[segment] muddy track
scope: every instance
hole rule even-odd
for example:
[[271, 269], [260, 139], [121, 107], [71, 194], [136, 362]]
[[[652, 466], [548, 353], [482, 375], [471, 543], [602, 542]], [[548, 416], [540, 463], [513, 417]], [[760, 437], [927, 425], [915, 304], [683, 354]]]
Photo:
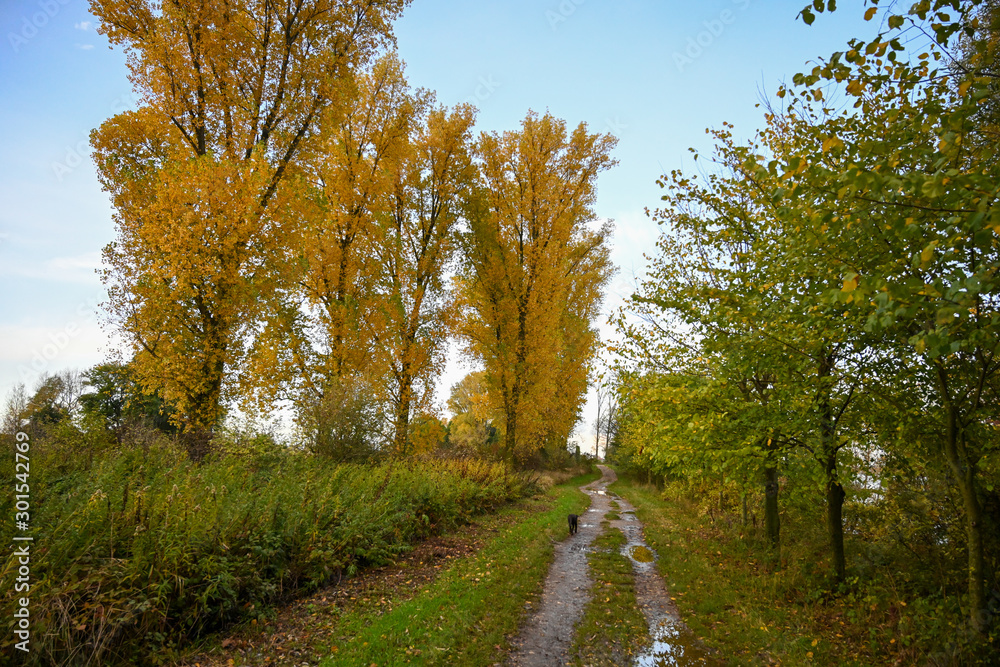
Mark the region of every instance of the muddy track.
[[529, 618], [514, 641], [508, 664], [514, 667], [544, 667], [570, 664], [569, 651], [573, 643], [575, 628], [590, 597], [591, 580], [589, 576], [587, 556], [601, 529], [600, 523], [611, 509], [612, 500], [618, 504], [617, 512], [621, 518], [610, 522], [612, 527], [620, 529], [628, 540], [621, 553], [629, 558], [633, 566], [637, 602], [646, 619], [653, 643], [633, 664], [645, 666], [721, 664], [710, 655], [680, 619], [655, 565], [655, 554], [644, 541], [641, 524], [636, 517], [632, 506], [622, 498], [608, 495], [607, 486], [617, 479], [615, 472], [606, 466], [599, 466], [603, 478], [581, 488], [592, 498], [590, 508], [581, 516], [578, 533], [556, 544], [554, 561], [546, 578], [538, 608]]
[[529, 619], [514, 642], [508, 664], [520, 667], [529, 667], [566, 664], [569, 651], [574, 639], [574, 629], [590, 596], [591, 580], [588, 573], [587, 556], [594, 540], [600, 532], [600, 521], [610, 508], [610, 502], [605, 490], [607, 485], [616, 478], [613, 471], [602, 466], [603, 478], [581, 488], [592, 498], [590, 508], [579, 517], [578, 532], [556, 545], [554, 561], [546, 578], [538, 608]]

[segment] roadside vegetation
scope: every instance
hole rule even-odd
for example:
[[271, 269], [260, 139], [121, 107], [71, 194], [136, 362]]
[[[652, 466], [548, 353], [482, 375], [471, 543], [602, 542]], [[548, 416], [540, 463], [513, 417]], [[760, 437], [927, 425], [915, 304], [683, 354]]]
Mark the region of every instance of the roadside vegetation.
[[788, 507], [781, 517], [791, 536], [784, 540], [780, 565], [767, 559], [767, 534], [760, 520], [760, 502], [751, 505], [747, 524], [743, 523], [739, 496], [725, 493], [720, 511], [718, 488], [669, 479], [659, 487], [623, 476], [611, 488], [634, 505], [648, 543], [659, 555], [657, 566], [685, 624], [718, 656], [730, 658], [735, 664], [805, 664], [871, 667], [886, 665], [989, 665], [1000, 661], [1000, 648], [995, 640], [983, 641], [973, 627], [963, 621], [963, 613], [955, 598], [941, 589], [926, 592], [916, 582], [940, 576], [930, 569], [902, 570], [893, 554], [883, 552], [880, 544], [851, 539], [846, 546], [852, 561], [862, 562], [841, 585], [830, 587], [831, 573], [824, 556], [822, 508], [807, 502]]
[[381, 667], [410, 664], [441, 665], [490, 665], [495, 663], [510, 637], [516, 635], [520, 622], [529, 609], [536, 608], [553, 554], [554, 543], [565, 538], [567, 513], [583, 513], [590, 500], [578, 487], [600, 477], [600, 473], [589, 473], [553, 487], [544, 496], [513, 506], [483, 520], [477, 531], [485, 544], [471, 556], [457, 561], [428, 586], [387, 612], [380, 608], [360, 607], [339, 616], [333, 652], [323, 665], [342, 665], [377, 664]]
[[[532, 475], [513, 473], [506, 464], [472, 460], [396, 459], [365, 464], [343, 463], [278, 445], [268, 436], [219, 436], [215, 452], [195, 464], [174, 438], [147, 430], [100, 454], [89, 451], [79, 431], [66, 424], [32, 440], [31, 467], [33, 552], [31, 562], [32, 657], [44, 664], [155, 663], [201, 636], [238, 621], [264, 618], [271, 606], [376, 565], [388, 563], [423, 538], [469, 522], [475, 516], [494, 511], [535, 491]], [[18, 558], [8, 552], [0, 568], [4, 580], [12, 581], [18, 567]], [[0, 512], [13, 516], [13, 496], [0, 497]], [[11, 614], [15, 601], [12, 587], [2, 599], [4, 613]], [[0, 472], [13, 478], [13, 457], [3, 457]], [[1, 538], [10, 543], [13, 528], [5, 523]], [[3, 650], [13, 650], [8, 636]]]
[[[996, 140], [1000, 119], [1000, 4], [986, 1], [887, 3], [869, 0], [863, 16], [880, 30], [871, 40], [855, 39], [783, 85], [765, 105], [761, 128], [717, 127], [699, 173], [676, 170], [658, 180], [664, 195], [650, 216], [662, 229], [647, 275], [618, 315], [617, 429], [609, 454], [625, 472], [662, 485], [679, 506], [668, 510], [674, 532], [659, 542], [687, 579], [683, 593], [704, 606], [751, 656], [763, 649], [804, 661], [810, 652], [820, 661], [936, 661], [940, 664], [975, 664], [1000, 641], [1000, 253], [1000, 158]], [[827, 11], [856, 11], [818, 0], [801, 11], [803, 21], [821, 30]]]

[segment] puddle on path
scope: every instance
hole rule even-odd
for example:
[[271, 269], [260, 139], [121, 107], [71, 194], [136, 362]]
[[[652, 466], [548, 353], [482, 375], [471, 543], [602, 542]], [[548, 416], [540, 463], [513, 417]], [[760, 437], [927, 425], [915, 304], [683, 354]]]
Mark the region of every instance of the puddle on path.
[[650, 630], [654, 642], [651, 647], [636, 657], [633, 663], [634, 667], [683, 667], [693, 665], [720, 665], [699, 643], [693, 633], [684, 626], [678, 626], [673, 619], [665, 619], [660, 625]]
[[713, 657], [678, 616], [676, 610], [669, 601], [669, 595], [661, 578], [655, 567], [656, 555], [645, 542], [641, 524], [634, 515], [634, 508], [621, 498], [615, 496], [615, 501], [621, 504], [621, 520], [611, 522], [624, 533], [627, 542], [620, 552], [631, 560], [635, 576], [636, 594], [637, 601], [646, 619], [653, 644], [637, 656], [632, 664], [636, 667], [690, 667], [696, 665], [721, 665], [720, 661]]

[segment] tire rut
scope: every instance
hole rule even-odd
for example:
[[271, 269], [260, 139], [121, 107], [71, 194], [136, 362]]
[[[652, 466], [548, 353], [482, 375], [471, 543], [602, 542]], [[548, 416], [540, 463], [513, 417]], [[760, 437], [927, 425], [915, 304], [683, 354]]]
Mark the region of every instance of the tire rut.
[[592, 550], [593, 542], [600, 532], [600, 523], [611, 509], [611, 500], [618, 502], [620, 519], [610, 521], [610, 526], [622, 530], [628, 542], [621, 551], [633, 564], [637, 602], [646, 618], [653, 644], [636, 659], [633, 664], [647, 667], [719, 664], [701, 644], [680, 618], [655, 567], [655, 554], [644, 541], [641, 524], [636, 517], [632, 506], [622, 498], [608, 495], [607, 486], [618, 479], [609, 467], [601, 465], [602, 478], [581, 488], [591, 499], [590, 507], [579, 519], [579, 531], [556, 545], [554, 561], [546, 577], [538, 608], [528, 619], [515, 640], [507, 662], [512, 667], [551, 667], [570, 664], [569, 652], [574, 640], [575, 628], [590, 597], [591, 584], [587, 556]]

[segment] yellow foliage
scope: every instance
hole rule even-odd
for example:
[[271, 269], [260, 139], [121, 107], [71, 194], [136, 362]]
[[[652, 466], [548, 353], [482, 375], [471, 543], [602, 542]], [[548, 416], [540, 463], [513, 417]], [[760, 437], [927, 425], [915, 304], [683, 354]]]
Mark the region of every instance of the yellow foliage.
[[548, 115], [527, 114], [520, 131], [482, 134], [476, 148], [482, 165], [479, 192], [469, 211], [471, 230], [466, 239], [467, 273], [458, 279], [463, 318], [459, 326], [468, 353], [482, 362], [492, 411], [501, 416], [505, 456], [527, 459], [548, 443], [564, 445], [576, 421], [587, 382], [587, 368], [598, 338], [591, 322], [598, 316], [602, 289], [612, 271], [607, 244], [610, 226], [592, 229], [596, 176], [615, 162], [608, 156], [616, 141], [609, 135], [588, 134], [583, 123], [568, 136], [565, 123]]

